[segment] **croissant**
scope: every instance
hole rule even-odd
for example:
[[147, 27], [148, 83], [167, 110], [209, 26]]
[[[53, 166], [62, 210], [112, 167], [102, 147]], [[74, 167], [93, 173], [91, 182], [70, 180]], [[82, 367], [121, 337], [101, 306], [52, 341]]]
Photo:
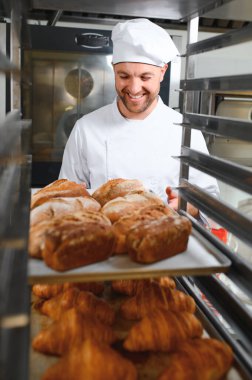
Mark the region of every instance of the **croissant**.
[[85, 316], [75, 309], [73, 308], [62, 314], [61, 318], [57, 321], [55, 321], [48, 327], [40, 331], [36, 337], [32, 340], [32, 347], [36, 350], [45, 354], [62, 355], [76, 344], [79, 344], [86, 339], [96, 339], [107, 344], [111, 344], [115, 342], [116, 338], [115, 334], [109, 325], [104, 324], [92, 316]]
[[81, 291], [76, 288], [71, 288], [61, 293], [56, 296], [37, 305], [37, 309], [42, 313], [50, 317], [55, 320], [58, 320], [63, 312], [73, 307], [74, 307], [79, 311], [84, 314], [93, 315], [101, 321], [108, 324], [113, 324], [115, 317], [115, 312], [113, 308], [104, 300], [97, 297], [93, 294], [89, 292], [85, 291]]
[[133, 363], [123, 357], [114, 350], [105, 344], [103, 344], [94, 340], [86, 339], [81, 345], [77, 345], [68, 352], [55, 364], [46, 371], [42, 378], [42, 380], [91, 380], [137, 380], [137, 371]]
[[100, 295], [103, 293], [104, 289], [104, 283], [100, 282], [90, 282], [78, 283], [74, 283], [66, 282], [68, 283], [60, 284], [37, 284], [33, 285], [32, 290], [33, 294], [40, 298], [47, 299], [53, 297], [67, 289], [74, 287], [78, 288], [80, 290], [88, 291], [96, 295]]
[[194, 316], [196, 315], [186, 312], [181, 312], [177, 313], [167, 310], [159, 309], [142, 318], [143, 319], [132, 326], [123, 344], [126, 349], [130, 351], [164, 351], [168, 352], [173, 351], [185, 340], [191, 338], [199, 337], [202, 335], [203, 329], [200, 321]]
[[175, 288], [175, 282], [172, 278], [168, 277], [162, 277], [160, 278], [150, 279], [128, 280], [116, 280], [112, 281], [111, 286], [114, 291], [118, 293], [130, 296], [134, 295], [140, 291], [145, 287], [149, 285], [153, 281], [158, 283], [162, 286], [166, 287]]
[[223, 379], [223, 377], [228, 371], [231, 366], [233, 359], [233, 354], [231, 348], [225, 343], [215, 339], [208, 338], [204, 339], [194, 339], [184, 342], [179, 348], [177, 352], [171, 355], [169, 365], [161, 374], [158, 378], [158, 380], [217, 380]]
[[134, 296], [129, 299], [125, 300], [120, 306], [120, 313], [123, 318], [128, 319], [140, 319], [146, 315], [150, 312], [158, 308], [162, 308], [173, 311], [187, 311], [193, 313], [195, 310], [195, 301], [191, 296], [187, 295], [181, 291], [162, 286], [156, 282], [152, 281], [148, 286], [146, 286]]

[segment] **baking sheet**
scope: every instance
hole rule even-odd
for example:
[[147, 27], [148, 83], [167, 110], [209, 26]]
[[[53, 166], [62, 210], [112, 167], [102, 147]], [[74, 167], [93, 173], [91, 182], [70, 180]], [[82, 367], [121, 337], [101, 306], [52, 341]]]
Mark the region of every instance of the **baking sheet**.
[[42, 260], [30, 258], [28, 264], [28, 278], [30, 284], [39, 283], [46, 283], [70, 281], [80, 282], [134, 278], [147, 278], [151, 276], [156, 276], [171, 275], [175, 276], [188, 275], [207, 275], [214, 273], [226, 272], [231, 264], [230, 260], [222, 254], [209, 242], [200, 235], [194, 228], [189, 239], [187, 250], [173, 257], [151, 264], [139, 264], [134, 262], [126, 255], [122, 255], [114, 256], [105, 261], [89, 265], [63, 272], [58, 272], [46, 266]]
[[[107, 283], [102, 298], [109, 302], [116, 312], [116, 319], [113, 328], [120, 341], [112, 346], [117, 350], [120, 354], [133, 362], [137, 369], [138, 373], [138, 380], [156, 380], [161, 372], [169, 363], [170, 354], [160, 352], [156, 353], [150, 352], [128, 352], [122, 348], [122, 341], [127, 335], [130, 328], [136, 321], [128, 321], [120, 317], [118, 310], [122, 301], [128, 298], [127, 296], [120, 295], [112, 291], [109, 283]], [[58, 357], [43, 354], [33, 350], [30, 344], [30, 363], [29, 368], [30, 376], [30, 380], [40, 380], [45, 370], [58, 361]], [[31, 320], [31, 341], [38, 334], [41, 329], [49, 326], [53, 321], [48, 317], [39, 313], [34, 306], [40, 299], [32, 295]], [[202, 322], [204, 330], [203, 336], [222, 339], [197, 308], [196, 315]], [[235, 361], [233, 366], [222, 380], [248, 380], [241, 372]]]

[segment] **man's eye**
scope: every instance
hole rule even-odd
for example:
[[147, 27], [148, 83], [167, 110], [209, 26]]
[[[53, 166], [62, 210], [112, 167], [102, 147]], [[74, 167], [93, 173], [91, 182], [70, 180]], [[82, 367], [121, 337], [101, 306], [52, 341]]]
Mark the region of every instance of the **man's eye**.
[[146, 81], [151, 79], [151, 77], [145, 77], [147, 76], [143, 77], [142, 78], [141, 77], [142, 81]]
[[119, 75], [120, 79], [125, 79], [129, 78], [125, 75], [120, 75], [120, 77]]

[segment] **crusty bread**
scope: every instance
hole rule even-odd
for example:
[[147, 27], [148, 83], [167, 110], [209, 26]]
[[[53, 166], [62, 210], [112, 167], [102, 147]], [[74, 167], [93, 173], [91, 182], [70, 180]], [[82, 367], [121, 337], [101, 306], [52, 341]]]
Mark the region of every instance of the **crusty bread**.
[[55, 181], [39, 190], [32, 195], [31, 202], [31, 209], [32, 209], [47, 201], [52, 198], [59, 197], [70, 197], [89, 196], [88, 192], [85, 184], [78, 184], [74, 182], [65, 179], [61, 179]]
[[100, 204], [93, 198], [90, 196], [82, 196], [78, 197], [60, 197], [52, 198], [31, 210], [30, 217], [30, 227], [44, 220], [49, 220], [55, 217], [64, 216], [62, 215], [70, 214], [70, 215], [76, 212], [85, 210], [94, 211], [99, 211], [101, 208]]
[[146, 220], [155, 220], [166, 215], [179, 215], [169, 207], [161, 204], [155, 204], [138, 209], [128, 215], [122, 217], [117, 220], [113, 225], [113, 230], [115, 237], [115, 243], [113, 253], [116, 254], [122, 254], [127, 252], [126, 237], [130, 229]]
[[113, 179], [108, 181], [99, 187], [92, 195], [102, 206], [106, 203], [110, 201], [115, 198], [124, 196], [127, 194], [134, 192], [139, 192], [146, 191], [145, 187], [144, 186], [141, 181], [134, 179], [128, 179], [116, 178], [118, 179]]
[[155, 220], [147, 220], [136, 226], [129, 231], [126, 239], [127, 251], [132, 260], [141, 263], [151, 263], [173, 256], [186, 250], [191, 229], [191, 222], [186, 217], [178, 216], [165, 216]]
[[67, 214], [67, 215], [52, 218], [51, 220], [46, 220], [31, 226], [30, 230], [29, 241], [29, 256], [36, 258], [42, 258], [42, 252], [44, 248], [47, 231], [50, 229], [57, 231], [58, 228], [64, 224], [71, 225], [73, 229], [77, 225], [82, 225], [87, 223], [102, 224], [109, 226], [112, 225], [110, 221], [106, 216], [99, 212], [86, 210], [81, 212], [75, 213], [72, 215]]
[[106, 259], [111, 255], [114, 241], [114, 237], [111, 226], [107, 224], [89, 222], [83, 223], [64, 223], [58, 224], [57, 228], [51, 228], [47, 230], [45, 238], [44, 248], [42, 252], [42, 256], [46, 264], [53, 269], [59, 271], [64, 271], [82, 266], [101, 261]]
[[101, 212], [105, 214], [111, 221], [112, 223], [116, 222], [120, 218], [124, 216], [128, 215], [141, 208], [145, 207], [149, 205], [162, 205], [164, 204], [161, 198], [150, 192], [144, 191], [146, 192], [128, 194], [123, 197], [119, 197], [112, 200], [108, 202], [102, 207]]

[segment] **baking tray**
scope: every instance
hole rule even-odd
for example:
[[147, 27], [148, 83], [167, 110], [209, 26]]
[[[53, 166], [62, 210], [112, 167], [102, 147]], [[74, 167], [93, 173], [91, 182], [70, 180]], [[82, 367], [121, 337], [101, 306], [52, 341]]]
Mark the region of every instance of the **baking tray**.
[[28, 280], [30, 284], [39, 283], [46, 283], [72, 281], [77, 282], [109, 280], [120, 279], [157, 277], [167, 275], [177, 276], [188, 275], [192, 276], [199, 275], [208, 275], [214, 273], [226, 272], [231, 265], [231, 261], [225, 256], [213, 245], [194, 229], [193, 229], [189, 239], [187, 250], [175, 256], [152, 264], [139, 264], [132, 261], [128, 255], [123, 255], [113, 256], [105, 261], [81, 267], [71, 270], [63, 272], [58, 272], [50, 268], [41, 260], [30, 258], [28, 264]]
[[[138, 380], [156, 380], [158, 376], [161, 372], [169, 363], [170, 354], [160, 352], [156, 353], [150, 352], [128, 352], [122, 348], [122, 341], [126, 336], [130, 328], [136, 321], [128, 321], [122, 318], [118, 312], [119, 307], [122, 301], [128, 298], [127, 296], [119, 295], [112, 291], [108, 281], [105, 285], [105, 289], [102, 298], [109, 302], [116, 312], [116, 319], [113, 325], [113, 329], [119, 338], [119, 342], [111, 346], [122, 355], [132, 361], [136, 367], [138, 372]], [[59, 357], [47, 355], [34, 351], [30, 344], [30, 365], [29, 363], [30, 380], [40, 380], [42, 375], [46, 370], [48, 368], [58, 361]], [[31, 340], [38, 334], [41, 329], [49, 326], [53, 321], [48, 317], [39, 313], [34, 306], [35, 306], [36, 302], [40, 302], [39, 298], [32, 296], [31, 319]], [[195, 315], [201, 320], [204, 330], [203, 337], [210, 337], [218, 339], [222, 339], [198, 308], [197, 309]], [[233, 365], [223, 380], [248, 380], [239, 367], [238, 363], [235, 360]]]

